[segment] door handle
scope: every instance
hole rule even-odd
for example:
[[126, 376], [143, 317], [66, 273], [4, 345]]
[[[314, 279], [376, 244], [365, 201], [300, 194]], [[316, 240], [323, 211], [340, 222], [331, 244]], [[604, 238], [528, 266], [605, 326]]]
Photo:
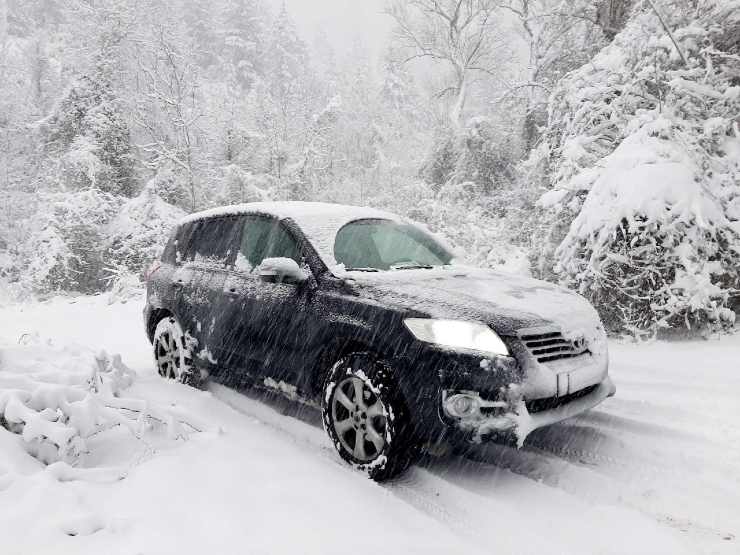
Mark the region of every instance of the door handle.
[[179, 280], [174, 281], [172, 285], [177, 288], [182, 288], [184, 285], [184, 281], [181, 279], [177, 279]]
[[226, 294], [231, 297], [235, 297], [239, 296], [239, 293], [236, 287], [230, 287], [230, 288], [226, 290]]

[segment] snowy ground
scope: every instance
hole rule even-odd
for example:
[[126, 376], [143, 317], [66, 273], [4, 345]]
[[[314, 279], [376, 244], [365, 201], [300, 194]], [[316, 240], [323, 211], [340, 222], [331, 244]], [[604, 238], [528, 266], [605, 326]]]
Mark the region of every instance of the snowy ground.
[[58, 464], [46, 467], [25, 453], [20, 437], [0, 429], [0, 552], [4, 555], [123, 553], [171, 554], [365, 553], [371, 550], [387, 553], [737, 554], [740, 548], [740, 336], [704, 342], [636, 346], [611, 344], [612, 373], [618, 388], [617, 396], [580, 418], [533, 433], [522, 450], [493, 446], [476, 454], [475, 460], [431, 459], [395, 483], [378, 485], [347, 468], [336, 456], [315, 415], [283, 402], [264, 403], [218, 386], [204, 393], [156, 377], [142, 328], [140, 301], [109, 305], [105, 296], [0, 308], [0, 392], [29, 374], [39, 382], [64, 379], [64, 372], [88, 372], [94, 360], [91, 349], [119, 353], [139, 377], [124, 395], [186, 416], [202, 430], [176, 439], [154, 424], [138, 437], [120, 426], [90, 437], [80, 471]]

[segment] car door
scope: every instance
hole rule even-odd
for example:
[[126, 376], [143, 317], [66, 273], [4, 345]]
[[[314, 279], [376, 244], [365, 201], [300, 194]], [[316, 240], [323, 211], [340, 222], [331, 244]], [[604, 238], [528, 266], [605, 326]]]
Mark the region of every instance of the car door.
[[191, 248], [197, 227], [197, 222], [182, 224], [174, 243], [174, 270], [169, 281], [170, 293], [170, 301], [168, 305], [173, 311], [184, 331], [188, 333], [195, 328], [196, 315], [192, 301], [193, 299], [192, 291], [199, 287], [200, 276], [198, 270], [192, 266], [193, 254]]
[[215, 310], [221, 296], [228, 271], [235, 259], [241, 230], [241, 220], [235, 216], [225, 216], [200, 220], [194, 223], [189, 243], [181, 270], [181, 275], [188, 283], [183, 289], [181, 305], [184, 313], [181, 317], [181, 323], [191, 339], [198, 365], [208, 368], [217, 366], [218, 361], [216, 353], [219, 346], [214, 334], [216, 315]]
[[259, 380], [270, 379], [277, 383], [295, 384], [302, 367], [301, 349], [305, 338], [310, 334], [310, 322], [315, 319], [313, 311], [313, 279], [301, 284], [265, 281], [259, 274], [259, 266], [265, 258], [286, 257], [294, 260], [310, 273], [297, 238], [276, 218], [260, 215], [245, 215], [240, 247], [233, 270], [227, 275], [219, 308], [219, 327], [227, 365], [237, 373], [244, 372]]

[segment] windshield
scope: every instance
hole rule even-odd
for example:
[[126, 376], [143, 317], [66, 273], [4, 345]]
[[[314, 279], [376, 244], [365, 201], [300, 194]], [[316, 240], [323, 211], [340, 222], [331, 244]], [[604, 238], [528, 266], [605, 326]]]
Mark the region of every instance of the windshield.
[[352, 222], [341, 228], [336, 236], [334, 247], [334, 255], [337, 262], [344, 265], [347, 270], [376, 271], [427, 268], [449, 264], [453, 255], [431, 235], [412, 225], [387, 220], [367, 219]]

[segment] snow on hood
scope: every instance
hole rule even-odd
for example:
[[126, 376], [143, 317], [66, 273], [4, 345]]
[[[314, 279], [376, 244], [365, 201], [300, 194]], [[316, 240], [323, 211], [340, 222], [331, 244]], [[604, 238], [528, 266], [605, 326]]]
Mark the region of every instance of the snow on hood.
[[362, 295], [403, 308], [421, 312], [431, 317], [483, 321], [492, 326], [499, 334], [512, 335], [524, 328], [552, 325], [558, 326], [566, 337], [591, 336], [600, 324], [597, 313], [585, 299], [576, 293], [543, 281], [494, 271], [462, 266], [447, 266], [428, 270], [402, 270], [373, 273], [350, 272], [352, 282]]

